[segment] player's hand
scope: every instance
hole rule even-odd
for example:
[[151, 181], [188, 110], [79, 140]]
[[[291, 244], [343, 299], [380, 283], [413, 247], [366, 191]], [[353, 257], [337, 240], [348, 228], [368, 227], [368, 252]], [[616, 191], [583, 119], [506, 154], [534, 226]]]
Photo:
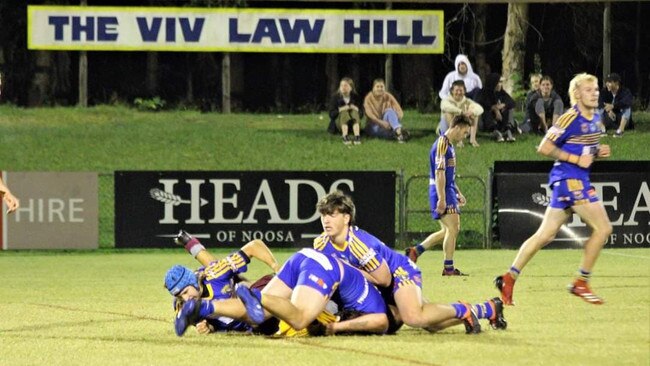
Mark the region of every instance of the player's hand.
[[579, 156], [578, 164], [577, 165], [583, 168], [587, 168], [590, 167], [593, 162], [594, 156], [590, 154], [584, 154]]
[[439, 199], [437, 204], [436, 211], [438, 214], [442, 215], [445, 213], [446, 209], [446, 200], [440, 199]]
[[19, 200], [10, 192], [8, 191], [4, 193], [3, 198], [4, 201], [8, 208], [7, 210], [7, 214], [14, 212], [20, 206], [19, 204]]
[[598, 149], [596, 157], [599, 158], [607, 158], [611, 156], [611, 150], [609, 145], [601, 144]]
[[208, 334], [212, 332], [212, 326], [206, 321], [208, 320], [204, 320], [196, 324], [196, 329], [199, 334]]
[[466, 202], [466, 198], [461, 193], [457, 193], [457, 197], [459, 205], [460, 207], [465, 206]]
[[334, 335], [336, 332], [335, 326], [336, 327], [335, 322], [332, 322], [325, 325], [325, 335], [328, 336]]

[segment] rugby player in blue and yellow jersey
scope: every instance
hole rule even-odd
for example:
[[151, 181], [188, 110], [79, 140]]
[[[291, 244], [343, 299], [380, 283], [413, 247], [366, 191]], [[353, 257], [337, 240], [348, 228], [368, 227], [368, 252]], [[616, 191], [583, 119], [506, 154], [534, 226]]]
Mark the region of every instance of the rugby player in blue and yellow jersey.
[[[279, 264], [265, 243], [259, 240], [254, 240], [246, 244], [239, 250], [222, 259], [218, 259], [204, 248], [198, 239], [181, 230], [175, 240], [177, 244], [181, 245], [203, 265], [196, 273], [189, 268], [179, 265], [175, 265], [168, 271], [165, 277], [165, 287], [174, 298], [174, 306], [178, 315], [184, 303], [189, 301], [202, 299], [220, 301], [228, 300], [234, 297], [234, 283], [241, 281], [240, 274], [246, 272], [248, 264], [252, 258], [256, 258], [267, 264], [275, 273], [279, 268]], [[250, 331], [254, 328], [243, 320], [246, 312], [237, 300], [235, 303], [223, 302], [223, 306], [229, 306], [234, 316], [223, 316], [212, 318], [206, 318], [195, 325], [199, 333], [204, 333], [230, 331]], [[184, 332], [187, 326], [181, 332], [177, 327], [176, 331], [179, 336]]]
[[297, 331], [306, 328], [325, 310], [329, 301], [336, 292], [339, 308], [356, 312], [358, 317], [338, 322], [329, 322], [326, 326], [325, 334], [348, 333], [367, 333], [384, 334], [388, 328], [387, 308], [379, 292], [363, 275], [359, 270], [348, 265], [331, 256], [321, 253], [306, 247], [290, 257], [277, 274], [261, 292], [239, 285], [236, 290], [238, 296], [246, 306], [248, 316], [256, 323], [260, 323], [272, 315], [284, 321]]
[[317, 209], [321, 215], [321, 222], [325, 232], [314, 240], [314, 248], [323, 253], [335, 256], [355, 267], [361, 269], [369, 280], [381, 289], [387, 304], [396, 305], [398, 316], [407, 325], [434, 331], [440, 330], [450, 326], [464, 323], [467, 333], [479, 333], [481, 329], [478, 318], [488, 318], [493, 327], [504, 329], [507, 325], [503, 317], [501, 301], [495, 298], [475, 306], [462, 302], [447, 304], [425, 303], [421, 291], [422, 281], [420, 269], [405, 256], [394, 251], [374, 236], [354, 226], [355, 212], [356, 208], [351, 198], [338, 190], [327, 195], [318, 202]]
[[[268, 248], [262, 241], [255, 240], [245, 245], [238, 251], [220, 260], [211, 255], [199, 241], [182, 230], [175, 241], [186, 248], [205, 268], [200, 269], [197, 274], [182, 266], [173, 266], [165, 276], [165, 286], [175, 298], [176, 310], [175, 328], [177, 335], [182, 336], [189, 325], [196, 325], [199, 334], [220, 331], [251, 331], [264, 334], [273, 334], [278, 330], [284, 335], [301, 336], [309, 333], [299, 331], [305, 328], [303, 321], [315, 325], [313, 335], [344, 333], [384, 333], [388, 325], [386, 306], [378, 290], [365, 279], [360, 271], [310, 249], [307, 255], [298, 253], [290, 258], [274, 278], [267, 283], [263, 280], [266, 276], [250, 286], [256, 295], [260, 295], [260, 289], [264, 288], [264, 305], [276, 310], [278, 301], [291, 315], [282, 319], [293, 328], [278, 326], [278, 319], [272, 317], [253, 304], [251, 309], [259, 311], [250, 318], [243, 302], [233, 296], [235, 281], [240, 281], [239, 275], [246, 271], [247, 265], [253, 257], [260, 259], [277, 273], [279, 265]], [[338, 319], [326, 311], [325, 306], [336, 289], [335, 301], [341, 311]], [[295, 305], [283, 302], [283, 296], [292, 293], [294, 288], [297, 294], [294, 298], [303, 300]], [[316, 301], [310, 297], [305, 301], [304, 295], [311, 291], [306, 287], [320, 289], [322, 293]], [[313, 318], [306, 316], [304, 312], [314, 310], [315, 306], [320, 309]], [[248, 287], [239, 282], [238, 292], [248, 291]], [[336, 278], [334, 282], [328, 280], [330, 275]], [[319, 258], [318, 263], [307, 259]], [[256, 328], [249, 324], [260, 324]]]
[[440, 220], [441, 230], [431, 234], [421, 243], [413, 247], [406, 248], [405, 253], [412, 261], [416, 262], [419, 255], [439, 243], [443, 243], [444, 261], [443, 276], [461, 276], [466, 274], [454, 267], [454, 257], [456, 242], [460, 228], [460, 206], [464, 205], [466, 201], [455, 181], [457, 161], [453, 143], [457, 143], [463, 140], [469, 131], [471, 123], [470, 119], [464, 115], [458, 115], [451, 122], [450, 127], [443, 136], [438, 137], [432, 146], [430, 154], [430, 166], [429, 197], [432, 217], [436, 220]]
[[603, 300], [592, 292], [588, 283], [595, 263], [601, 250], [612, 231], [612, 227], [604, 207], [591, 184], [589, 177], [590, 168], [595, 158], [606, 158], [610, 156], [610, 146], [599, 143], [601, 132], [597, 124], [601, 119], [596, 110], [599, 96], [598, 81], [596, 77], [582, 72], [570, 81], [569, 92], [572, 107], [558, 119], [548, 131], [538, 148], [538, 153], [555, 160], [549, 179], [552, 195], [541, 224], [536, 233], [523, 243], [509, 271], [495, 279], [495, 284], [500, 291], [505, 304], [512, 305], [513, 286], [520, 272], [538, 251], [553, 240], [563, 224], [575, 213], [592, 229], [592, 233], [585, 243], [583, 257], [575, 280], [568, 288], [569, 292], [593, 304], [603, 304]]

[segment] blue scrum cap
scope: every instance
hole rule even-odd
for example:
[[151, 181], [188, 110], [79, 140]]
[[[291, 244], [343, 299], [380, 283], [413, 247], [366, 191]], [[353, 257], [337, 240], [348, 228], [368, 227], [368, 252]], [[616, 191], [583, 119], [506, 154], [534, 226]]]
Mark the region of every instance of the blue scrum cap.
[[168, 290], [173, 296], [177, 296], [184, 288], [188, 286], [192, 286], [198, 289], [198, 281], [196, 276], [192, 270], [186, 267], [179, 265], [175, 265], [166, 272], [165, 279], [165, 286]]

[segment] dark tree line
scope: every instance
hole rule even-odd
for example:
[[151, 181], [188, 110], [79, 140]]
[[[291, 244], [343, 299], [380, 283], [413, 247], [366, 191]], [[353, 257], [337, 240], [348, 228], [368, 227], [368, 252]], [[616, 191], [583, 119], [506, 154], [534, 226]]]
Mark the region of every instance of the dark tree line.
[[[237, 111], [257, 111], [302, 112], [321, 110], [335, 88], [340, 77], [350, 76], [356, 81], [358, 91], [363, 95], [369, 90], [373, 79], [384, 76], [385, 55], [367, 54], [308, 54], [230, 53], [232, 110]], [[131, 104], [135, 98], [161, 97], [172, 107], [197, 107], [209, 110], [219, 109], [221, 101], [221, 53], [92, 51], [88, 52], [90, 104], [124, 103]], [[452, 69], [456, 53], [467, 53], [476, 71], [483, 76], [489, 72], [500, 72], [507, 13], [507, 4], [411, 4], [395, 3], [392, 9], [439, 9], [445, 12], [445, 53], [441, 55], [393, 55], [393, 89], [405, 105], [425, 111], [435, 110], [434, 98], [446, 73]], [[525, 57], [522, 79], [535, 70], [554, 77], [556, 89], [563, 95], [573, 74], [586, 71], [601, 77], [603, 64], [603, 3], [540, 4], [534, 3], [528, 7], [528, 28], [524, 47]], [[23, 106], [58, 105], [75, 105], [78, 99], [78, 51], [29, 51], [26, 44], [26, 2], [3, 0], [0, 4], [0, 71], [4, 77], [1, 101]], [[650, 44], [650, 28], [644, 20], [650, 13], [650, 3], [623, 2], [612, 4], [612, 70], [622, 75], [624, 82], [637, 97], [637, 107], [646, 107], [650, 96], [650, 53], [643, 49]], [[203, 0], [184, 1], [141, 0], [88, 0], [89, 6], [233, 6], [291, 8], [337, 8], [386, 9], [383, 3], [258, 2]], [[31, 1], [31, 5], [78, 5], [79, 1]]]

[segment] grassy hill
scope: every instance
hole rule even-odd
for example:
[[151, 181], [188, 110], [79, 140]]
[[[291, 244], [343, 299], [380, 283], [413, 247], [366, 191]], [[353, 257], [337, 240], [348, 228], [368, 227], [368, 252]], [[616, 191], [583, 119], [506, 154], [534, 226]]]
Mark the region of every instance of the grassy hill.
[[[302, 115], [202, 114], [197, 111], [142, 112], [126, 107], [101, 106], [87, 109], [67, 108], [25, 109], [0, 105], [0, 169], [8, 171], [95, 171], [100, 173], [100, 245], [107, 248], [113, 246], [112, 219], [112, 173], [116, 170], [378, 170], [403, 171], [405, 179], [429, 173], [429, 149], [435, 138], [434, 131], [439, 115], [407, 111], [403, 124], [412, 134], [412, 139], [407, 143], [364, 138], [361, 146], [343, 146], [340, 137], [325, 133], [328, 117], [326, 113]], [[457, 150], [459, 175], [485, 179], [495, 160], [544, 160], [534, 152], [540, 138], [536, 136], [519, 136], [515, 143], [497, 144], [487, 134], [479, 136], [480, 148], [468, 146]], [[637, 129], [627, 133], [623, 139], [605, 137], [602, 142], [612, 144], [613, 160], [648, 159], [647, 147], [650, 128], [650, 113], [636, 113]], [[412, 224], [424, 231], [436, 229], [426, 214]], [[428, 208], [426, 194], [415, 187], [416, 206]], [[481, 195], [480, 188], [464, 187], [465, 192], [474, 190]]]

